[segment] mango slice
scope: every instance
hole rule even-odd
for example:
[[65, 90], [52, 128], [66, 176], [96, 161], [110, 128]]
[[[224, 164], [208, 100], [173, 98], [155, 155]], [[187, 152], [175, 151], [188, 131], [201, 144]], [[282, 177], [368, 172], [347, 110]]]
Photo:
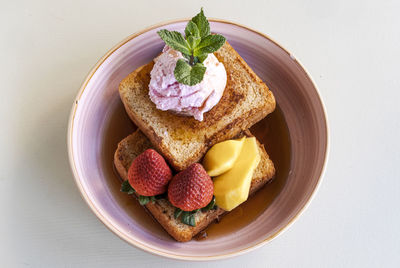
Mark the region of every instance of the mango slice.
[[233, 209], [248, 199], [249, 192], [252, 178], [254, 172], [260, 161], [260, 156], [258, 146], [255, 137], [254, 137], [244, 139], [243, 146], [238, 158], [231, 169], [218, 177], [214, 178], [214, 193], [216, 200], [216, 204], [224, 210], [229, 211]]
[[206, 154], [203, 161], [203, 165], [209, 176], [213, 177], [218, 176], [226, 172], [233, 167], [236, 161], [239, 156], [243, 146], [246, 137], [244, 137], [238, 140], [229, 140], [219, 143], [215, 144]]

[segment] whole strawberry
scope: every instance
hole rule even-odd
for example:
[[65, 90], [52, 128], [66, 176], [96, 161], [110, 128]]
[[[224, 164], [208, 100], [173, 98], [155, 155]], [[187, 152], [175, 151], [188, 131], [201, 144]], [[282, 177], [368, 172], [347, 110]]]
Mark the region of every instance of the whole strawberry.
[[174, 176], [169, 185], [168, 190], [168, 198], [172, 205], [184, 211], [191, 211], [202, 208], [208, 205], [213, 197], [213, 183], [210, 177], [204, 169], [202, 165], [198, 163], [194, 163], [184, 170]]
[[129, 183], [135, 190], [139, 195], [146, 196], [153, 196], [157, 195], [162, 194], [167, 191], [167, 183], [171, 180], [172, 176], [171, 170], [167, 164], [162, 156], [153, 149], [148, 149], [134, 159], [128, 171], [128, 177]]

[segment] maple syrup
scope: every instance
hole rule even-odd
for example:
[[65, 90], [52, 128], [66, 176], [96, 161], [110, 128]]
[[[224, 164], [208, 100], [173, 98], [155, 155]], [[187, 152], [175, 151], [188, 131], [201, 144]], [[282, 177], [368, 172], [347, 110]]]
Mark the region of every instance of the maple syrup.
[[[251, 197], [244, 203], [229, 213], [225, 215], [216, 223], [212, 224], [195, 238], [196, 240], [211, 239], [234, 232], [245, 226], [257, 218], [273, 201], [280, 192], [284, 185], [290, 169], [290, 159], [291, 149], [289, 135], [285, 119], [278, 105], [275, 111], [250, 129], [253, 135], [264, 145], [269, 156], [275, 165], [276, 173], [275, 178], [268, 184]], [[107, 179], [108, 186], [115, 199], [136, 222], [154, 234], [155, 234], [168, 240], [168, 236], [162, 228], [140, 204], [132, 200], [133, 197], [125, 194], [121, 194], [120, 190], [121, 182], [118, 173], [114, 170], [113, 157], [118, 144], [121, 140], [133, 132], [136, 128], [127, 115], [121, 102], [118, 102], [114, 107], [110, 107], [111, 112], [106, 121], [105, 132], [103, 139], [101, 150], [101, 159], [105, 168], [104, 172]]]

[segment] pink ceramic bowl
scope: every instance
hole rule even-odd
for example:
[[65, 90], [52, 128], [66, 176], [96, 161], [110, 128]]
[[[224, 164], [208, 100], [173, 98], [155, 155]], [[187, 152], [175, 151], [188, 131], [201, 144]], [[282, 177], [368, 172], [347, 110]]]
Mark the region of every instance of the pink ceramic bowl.
[[247, 202], [229, 214], [218, 224], [210, 226], [208, 239], [180, 243], [173, 240], [131, 197], [119, 192], [120, 182], [113, 169], [113, 154], [119, 141], [132, 132], [135, 128], [126, 115], [118, 94], [118, 85], [123, 78], [138, 67], [152, 60], [162, 49], [163, 43], [156, 33], [161, 28], [183, 31], [187, 21], [180, 20], [151, 27], [129, 37], [110, 50], [95, 66], [83, 84], [75, 100], [70, 117], [68, 136], [69, 159], [76, 182], [86, 202], [101, 221], [120, 238], [135, 246], [151, 253], [166, 257], [187, 260], [201, 260], [220, 259], [245, 253], [267, 243], [288, 227], [301, 213], [310, 201], [319, 185], [326, 163], [328, 148], [328, 129], [324, 107], [315, 85], [308, 74], [297, 60], [288, 52], [266, 35], [237, 24], [220, 20], [210, 20], [212, 31], [224, 35], [230, 43], [253, 69], [267, 84], [274, 93], [278, 106], [277, 110], [252, 128], [253, 133], [262, 141], [276, 166], [277, 176], [274, 182], [267, 186]]

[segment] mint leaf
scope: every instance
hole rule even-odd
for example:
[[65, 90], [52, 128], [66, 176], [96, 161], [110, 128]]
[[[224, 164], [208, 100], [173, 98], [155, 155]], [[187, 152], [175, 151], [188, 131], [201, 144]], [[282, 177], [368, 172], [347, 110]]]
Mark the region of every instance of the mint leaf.
[[202, 7], [201, 10], [195, 17], [193, 17], [191, 21], [197, 26], [200, 34], [200, 36], [202, 39], [209, 35], [210, 35], [210, 26], [208, 21], [204, 14]]
[[208, 53], [212, 53], [216, 51], [224, 44], [226, 40], [224, 36], [218, 35], [211, 35], [207, 36], [203, 39], [201, 41], [195, 49], [193, 55], [197, 56]]
[[192, 86], [201, 82], [203, 78], [206, 68], [202, 63], [197, 63], [193, 66], [190, 66], [185, 60], [181, 59], [180, 58], [177, 62], [174, 72], [174, 75], [177, 81], [183, 84], [187, 85]]
[[135, 190], [130, 186], [132, 185], [130, 185], [128, 180], [126, 180], [122, 182], [120, 191], [123, 192], [128, 193], [126, 194], [131, 194], [135, 193]]
[[189, 45], [182, 35], [182, 34], [176, 31], [169, 31], [165, 29], [163, 29], [157, 32], [163, 41], [170, 47], [175, 50], [179, 51], [184, 54], [190, 55], [193, 53], [191, 53]]
[[150, 200], [151, 199], [147, 196], [142, 196], [140, 194], [138, 198], [140, 205], [146, 205]]
[[202, 62], [200, 63], [204, 62], [204, 61], [208, 56], [208, 54], [206, 53], [204, 54], [198, 55], [197, 57], [199, 61], [200, 62]]
[[199, 37], [192, 36], [188, 36], [187, 39], [188, 44], [192, 51], [198, 46], [201, 41], [201, 38]]
[[185, 29], [186, 40], [190, 36], [201, 38], [200, 36], [200, 32], [198, 27], [197, 26], [193, 21], [189, 21]]

